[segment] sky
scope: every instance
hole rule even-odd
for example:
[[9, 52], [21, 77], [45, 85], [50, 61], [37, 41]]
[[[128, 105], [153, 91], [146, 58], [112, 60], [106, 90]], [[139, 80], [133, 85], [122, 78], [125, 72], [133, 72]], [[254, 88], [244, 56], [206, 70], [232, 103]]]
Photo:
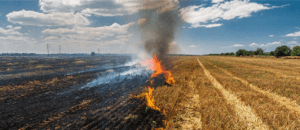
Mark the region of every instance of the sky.
[[[150, 10], [165, 7], [179, 11], [181, 23], [176, 32], [172, 44], [180, 47], [176, 53], [201, 55], [204, 54], [214, 53], [235, 52], [239, 49], [254, 50], [261, 48], [268, 52], [274, 50], [277, 46], [286, 45], [292, 48], [300, 44], [300, 7], [300, 0], [166, 0], [167, 2], [161, 3], [151, 0], [149, 8], [141, 8], [141, 2], [137, 0], [0, 0], [0, 53], [9, 53], [13, 52], [22, 53], [30, 53], [47, 54], [47, 45], [48, 43], [50, 53], [59, 53], [59, 45], [62, 53], [90, 53], [93, 51], [98, 53], [98, 48], [100, 53], [134, 53], [139, 54], [142, 50], [142, 34], [139, 28], [140, 13], [144, 10]], [[177, 6], [173, 6], [169, 3], [173, 3]]]

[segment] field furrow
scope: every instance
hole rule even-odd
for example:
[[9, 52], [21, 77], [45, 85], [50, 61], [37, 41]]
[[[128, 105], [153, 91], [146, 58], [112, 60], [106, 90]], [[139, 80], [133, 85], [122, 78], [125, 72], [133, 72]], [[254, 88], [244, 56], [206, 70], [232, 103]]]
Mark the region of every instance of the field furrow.
[[250, 106], [247, 106], [235, 96], [236, 95], [226, 90], [210, 73], [201, 62], [197, 59], [199, 64], [203, 69], [205, 74], [208, 78], [213, 84], [215, 88], [219, 89], [219, 90], [223, 95], [225, 97], [226, 101], [231, 103], [231, 104], [234, 108], [236, 113], [239, 117], [240, 119], [246, 123], [248, 129], [269, 129], [269, 126], [265, 125], [259, 117], [257, 117], [255, 113]]
[[297, 101], [292, 101], [289, 99], [288, 98], [277, 95], [268, 91], [265, 91], [252, 84], [245, 80], [237, 77], [233, 75], [224, 69], [216, 66], [210, 63], [207, 63], [221, 70], [228, 75], [234, 78], [235, 79], [236, 79], [247, 85], [252, 89], [258, 92], [263, 94], [272, 99], [275, 101], [277, 101], [281, 106], [285, 106], [288, 109], [297, 113], [298, 113], [299, 116], [300, 114], [300, 106], [295, 102]]
[[[191, 80], [188, 82], [188, 86], [191, 87], [191, 93], [187, 96], [189, 97], [189, 101], [186, 103], [185, 108], [185, 113], [183, 117], [182, 116], [183, 121], [182, 124], [183, 122], [182, 128], [185, 129], [202, 129], [201, 115], [199, 111], [194, 111], [200, 108], [199, 95], [198, 90], [197, 90], [195, 85], [193, 81]], [[195, 79], [196, 76], [194, 74], [190, 76], [193, 79]]]
[[[215, 58], [209, 57], [202, 57], [206, 60], [210, 62], [219, 67], [221, 67], [229, 72], [234, 75], [238, 77], [246, 80], [250, 83], [265, 91], [270, 91], [270, 92], [283, 97], [286, 97], [292, 100], [297, 102], [298, 105], [300, 105], [300, 81], [295, 78], [296, 77], [285, 78], [281, 75], [286, 75], [282, 72], [283, 71], [278, 69], [278, 74], [269, 71], [267, 68], [263, 69], [255, 69], [255, 67], [248, 65], [246, 65], [242, 63], [230, 62], [226, 60], [222, 61], [223, 60], [216, 60]], [[288, 72], [292, 75], [296, 75], [297, 72]]]
[[[254, 70], [250, 68], [247, 69], [235, 67], [229, 63], [225, 63], [221, 61], [217, 61], [210, 57], [199, 57], [205, 66], [210, 72], [212, 76], [216, 78], [225, 88], [233, 93], [241, 99], [244, 103], [252, 108], [256, 112], [258, 117], [260, 117], [265, 124], [270, 126], [271, 129], [283, 129], [281, 130], [290, 129], [300, 129], [300, 119], [297, 110], [291, 110], [294, 108], [288, 108], [273, 97], [264, 93], [259, 92], [255, 90], [240, 80], [233, 77], [229, 75], [219, 68], [223, 68], [231, 74], [238, 78], [246, 80], [249, 83], [255, 86], [263, 91], [266, 91], [270, 93], [278, 95], [280, 97], [285, 97], [291, 101], [294, 100], [289, 97], [284, 96], [273, 92], [273, 87], [277, 87], [284, 91], [284, 85], [280, 84], [267, 84], [273, 82], [279, 82], [280, 80], [276, 78], [275, 80], [279, 80], [279, 81], [268, 80], [265, 76], [271, 75], [270, 73], [260, 72]], [[259, 84], [263, 81], [263, 85]], [[270, 90], [266, 90], [266, 88], [270, 88]], [[290, 105], [294, 105], [290, 101]], [[257, 84], [262, 85], [257, 87]]]

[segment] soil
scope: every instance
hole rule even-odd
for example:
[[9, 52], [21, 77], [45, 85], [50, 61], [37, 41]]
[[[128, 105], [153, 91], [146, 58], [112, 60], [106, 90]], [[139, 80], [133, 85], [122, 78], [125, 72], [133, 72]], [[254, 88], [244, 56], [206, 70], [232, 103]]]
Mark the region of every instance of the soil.
[[[149, 76], [145, 76], [133, 75], [118, 82], [114, 82], [97, 85], [93, 87], [81, 88], [86, 84], [100, 77], [107, 69], [113, 69], [115, 72], [127, 70], [131, 67], [125, 66], [117, 66], [128, 61], [128, 58], [120, 57], [110, 61], [108, 57], [100, 57], [107, 60], [94, 60], [87, 58], [81, 58], [83, 65], [79, 65], [75, 62], [78, 58], [69, 59], [64, 58], [58, 58], [54, 61], [42, 62], [53, 67], [51, 73], [41, 74], [40, 76], [32, 75], [23, 75], [19, 78], [12, 77], [0, 80], [0, 129], [71, 129], [69, 130], [79, 129], [147, 129], [163, 127], [163, 123], [164, 115], [158, 111], [146, 109], [145, 101], [141, 99], [130, 98], [130, 95], [139, 93], [143, 91], [144, 87]], [[35, 71], [43, 72], [43, 69], [37, 70], [25, 68], [20, 69], [20, 66], [26, 66], [24, 63], [15, 67], [9, 66], [9, 67], [16, 71], [9, 72], [5, 71], [1, 74], [17, 74], [26, 71], [30, 72]], [[16, 58], [11, 61], [26, 62], [26, 58], [21, 60], [19, 57], [10, 57], [6, 60]], [[67, 60], [69, 60], [66, 66], [53, 66]], [[104, 63], [114, 65], [114, 67], [103, 67]], [[2, 63], [7, 62], [4, 58], [2, 56]], [[86, 66], [97, 66], [92, 68], [86, 68]], [[4, 71], [6, 66], [1, 64]], [[65, 69], [61, 71], [56, 68]], [[33, 60], [38, 62], [38, 59]]]

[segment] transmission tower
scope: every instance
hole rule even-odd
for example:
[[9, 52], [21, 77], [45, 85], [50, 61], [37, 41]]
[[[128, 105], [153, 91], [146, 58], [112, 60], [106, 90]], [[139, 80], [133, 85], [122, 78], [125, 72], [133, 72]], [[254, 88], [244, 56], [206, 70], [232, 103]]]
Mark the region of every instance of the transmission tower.
[[49, 44], [47, 44], [47, 49], [48, 55], [49, 57]]

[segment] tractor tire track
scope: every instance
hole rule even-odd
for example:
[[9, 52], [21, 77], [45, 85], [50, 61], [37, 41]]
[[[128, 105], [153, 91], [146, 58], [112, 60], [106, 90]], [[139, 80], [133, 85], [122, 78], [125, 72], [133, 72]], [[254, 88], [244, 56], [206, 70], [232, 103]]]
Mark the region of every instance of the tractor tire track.
[[223, 95], [228, 103], [230, 103], [234, 108], [236, 112], [240, 119], [244, 121], [248, 127], [248, 129], [256, 129], [260, 130], [264, 129], [269, 129], [269, 126], [265, 125], [260, 118], [256, 116], [256, 115], [250, 106], [247, 106], [241, 101], [233, 94], [225, 89], [224, 88], [210, 73], [205, 67], [199, 60], [197, 57], [197, 60], [199, 64], [202, 68], [203, 69], [205, 74], [210, 81], [211, 81], [215, 88], [217, 88]]
[[[199, 110], [200, 106], [198, 90], [195, 87], [195, 85], [192, 80], [191, 80], [187, 83], [190, 84], [187, 86], [191, 87], [191, 92], [193, 93], [187, 96], [191, 99], [186, 103], [185, 112], [185, 116], [182, 116], [183, 121], [181, 122], [183, 123], [182, 126], [183, 129], [194, 129], [199, 130], [197, 129], [202, 129], [201, 114], [198, 110]], [[192, 74], [191, 79], [194, 79], [196, 77], [193, 75]]]
[[285, 106], [286, 108], [299, 114], [300, 116], [300, 106], [295, 102], [297, 101], [292, 101], [289, 99], [285, 97], [280, 96], [276, 94], [272, 93], [268, 91], [265, 91], [252, 84], [245, 80], [237, 77], [233, 75], [226, 70], [222, 68], [216, 66], [211, 63], [207, 63], [221, 70], [228, 75], [234, 78], [235, 79], [236, 79], [249, 86], [250, 86], [251, 90], [252, 88], [253, 90], [263, 94], [272, 99], [276, 102], [278, 102], [281, 106]]

